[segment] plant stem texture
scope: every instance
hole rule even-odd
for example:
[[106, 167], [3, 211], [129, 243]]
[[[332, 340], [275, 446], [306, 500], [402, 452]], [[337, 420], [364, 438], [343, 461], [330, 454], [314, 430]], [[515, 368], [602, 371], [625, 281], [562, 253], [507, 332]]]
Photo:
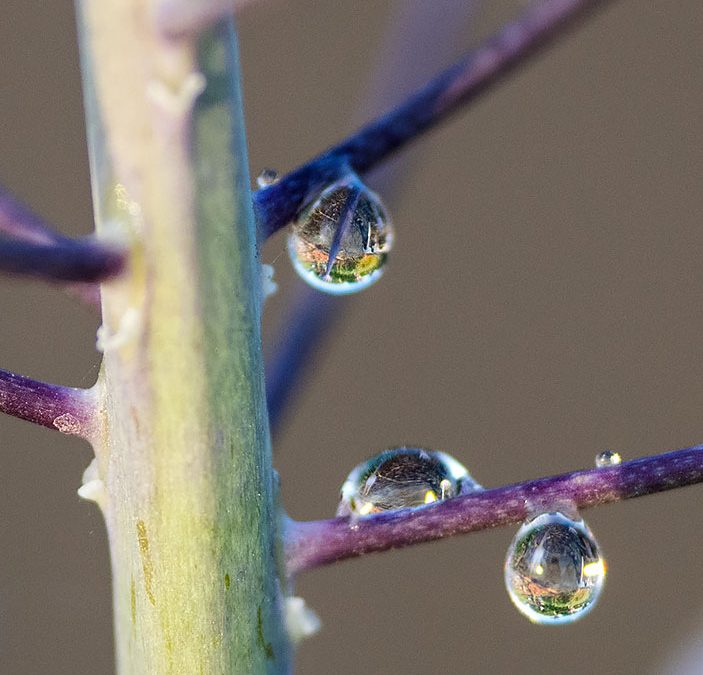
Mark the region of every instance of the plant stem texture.
[[98, 386], [102, 394], [103, 434], [95, 448], [112, 560], [118, 669], [120, 673], [288, 673], [288, 648], [280, 611], [274, 494], [260, 342], [260, 281], [238, 78], [238, 55], [232, 20], [222, 22], [197, 39], [168, 40], [154, 27], [152, 5], [141, 0], [79, 1], [83, 72], [98, 232], [129, 242], [130, 272], [102, 287], [103, 324], [99, 341], [105, 356]]

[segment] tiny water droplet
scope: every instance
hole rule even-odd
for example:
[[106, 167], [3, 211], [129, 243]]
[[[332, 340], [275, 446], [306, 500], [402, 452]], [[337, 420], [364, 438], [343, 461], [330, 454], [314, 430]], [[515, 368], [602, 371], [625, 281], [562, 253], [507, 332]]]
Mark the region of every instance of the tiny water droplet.
[[257, 177], [257, 185], [260, 189], [268, 187], [276, 183], [279, 179], [279, 175], [277, 171], [273, 169], [269, 168], [264, 168], [261, 172]]
[[398, 448], [385, 451], [360, 464], [353, 469], [342, 486], [337, 516], [363, 516], [384, 511], [426, 505], [472, 491], [481, 489], [462, 464], [446, 453], [415, 448]]
[[598, 468], [610, 467], [618, 465], [622, 462], [622, 457], [617, 451], [609, 450], [604, 450], [596, 455], [595, 463]]
[[582, 520], [573, 520], [557, 512], [542, 514], [522, 525], [511, 544], [505, 562], [505, 582], [510, 598], [519, 611], [534, 623], [543, 624], [557, 624], [573, 622], [588, 613], [596, 603], [603, 586], [606, 568], [597, 543], [589, 529]]
[[370, 285], [380, 278], [387, 255], [392, 245], [393, 234], [392, 227], [379, 197], [365, 186], [357, 176], [348, 176], [329, 186], [315, 199], [302, 210], [293, 225], [288, 239], [288, 249], [294, 268], [304, 280], [319, 290], [335, 295], [354, 293]]

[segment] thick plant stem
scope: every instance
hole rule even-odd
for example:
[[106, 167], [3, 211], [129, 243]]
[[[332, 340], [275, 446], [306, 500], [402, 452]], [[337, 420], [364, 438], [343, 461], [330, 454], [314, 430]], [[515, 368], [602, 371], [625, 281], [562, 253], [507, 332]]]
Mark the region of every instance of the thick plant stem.
[[169, 41], [160, 36], [153, 23], [153, 7], [144, 0], [79, 0], [84, 78], [98, 231], [115, 232], [132, 247], [129, 273], [103, 287], [103, 367], [99, 382], [104, 399], [104, 437], [95, 446], [113, 569], [117, 653], [119, 673], [281, 673], [289, 671], [289, 653], [280, 611], [274, 494], [260, 342], [260, 283], [238, 80], [238, 59], [233, 24], [227, 20], [196, 40]]

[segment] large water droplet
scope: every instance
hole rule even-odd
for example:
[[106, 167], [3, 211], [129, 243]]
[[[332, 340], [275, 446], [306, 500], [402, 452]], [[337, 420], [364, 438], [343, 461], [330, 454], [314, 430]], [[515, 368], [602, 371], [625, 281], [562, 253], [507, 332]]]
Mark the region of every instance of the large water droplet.
[[569, 623], [585, 615], [594, 606], [601, 592], [605, 577], [605, 564], [593, 535], [582, 520], [573, 520], [557, 512], [542, 514], [522, 525], [509, 548], [505, 564], [505, 581], [509, 595], [517, 609], [534, 623], [545, 624]]
[[389, 510], [421, 506], [482, 488], [473, 479], [463, 465], [446, 453], [415, 448], [399, 448], [385, 451], [360, 464], [353, 469], [342, 486], [340, 501], [337, 512], [338, 516], [362, 516]]
[[618, 465], [622, 462], [622, 457], [617, 451], [611, 450], [604, 450], [596, 455], [595, 463], [598, 468], [610, 467]]
[[365, 288], [380, 278], [393, 238], [392, 227], [378, 196], [367, 188], [356, 176], [348, 176], [325, 189], [320, 195], [301, 211], [291, 230], [288, 240], [288, 250], [295, 269], [304, 280], [318, 289], [331, 294], [349, 294]]

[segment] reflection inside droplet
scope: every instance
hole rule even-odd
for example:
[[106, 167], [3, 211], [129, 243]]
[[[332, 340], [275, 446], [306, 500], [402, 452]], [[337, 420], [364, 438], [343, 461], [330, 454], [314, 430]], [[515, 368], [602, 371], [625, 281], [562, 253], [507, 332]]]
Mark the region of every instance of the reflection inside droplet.
[[622, 461], [621, 455], [617, 451], [611, 450], [604, 450], [596, 455], [595, 464], [599, 468], [609, 467], [619, 465]]
[[426, 505], [481, 488], [473, 479], [463, 465], [446, 453], [415, 448], [399, 448], [385, 451], [360, 464], [352, 470], [343, 485], [337, 515], [343, 516], [350, 515], [362, 516], [389, 510]]
[[601, 592], [605, 577], [605, 564], [593, 535], [582, 520], [573, 520], [560, 513], [546, 513], [524, 523], [516, 535], [508, 551], [505, 564], [505, 583], [511, 599], [518, 610], [535, 623], [546, 624], [569, 623], [585, 615], [594, 606]]
[[[318, 197], [302, 210], [292, 226], [288, 239], [288, 251], [295, 269], [304, 280], [319, 290], [332, 294], [347, 294], [356, 292], [370, 285], [379, 279], [393, 240], [392, 228], [380, 199], [355, 176], [350, 176], [329, 186]], [[334, 259], [330, 265], [330, 257], [333, 253]]]

